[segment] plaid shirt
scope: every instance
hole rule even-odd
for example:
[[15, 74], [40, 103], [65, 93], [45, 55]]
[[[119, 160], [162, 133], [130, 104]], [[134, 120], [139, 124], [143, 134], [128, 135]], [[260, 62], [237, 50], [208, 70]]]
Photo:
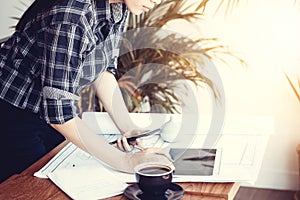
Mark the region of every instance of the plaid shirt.
[[89, 85], [105, 70], [115, 72], [116, 68], [120, 42], [128, 11], [125, 4], [121, 3], [121, 19], [116, 19], [119, 13], [113, 13], [112, 4], [102, 0], [67, 0], [56, 5], [50, 10], [38, 15], [26, 25], [23, 31], [17, 31], [0, 47], [0, 98], [5, 100], [18, 107], [24, 109], [29, 110], [35, 113], [40, 113], [41, 117], [48, 123], [64, 123], [78, 114], [76, 106], [79, 99], [79, 94], [81, 90]]

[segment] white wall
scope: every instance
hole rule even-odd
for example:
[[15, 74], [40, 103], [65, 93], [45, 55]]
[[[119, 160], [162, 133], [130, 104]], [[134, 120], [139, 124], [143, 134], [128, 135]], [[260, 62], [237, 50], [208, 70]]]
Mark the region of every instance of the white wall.
[[[250, 1], [239, 1], [239, 4], [233, 7], [232, 11], [225, 14], [225, 7], [229, 1], [212, 1], [208, 5], [207, 11], [214, 11], [206, 13], [203, 19], [199, 21], [198, 27], [186, 27], [182, 21], [170, 23], [167, 28], [172, 29], [193, 38], [201, 33], [209, 38], [218, 37], [221, 44], [229, 46], [232, 53], [244, 59], [247, 64], [247, 68], [243, 68], [239, 63], [231, 59], [228, 60], [229, 66], [222, 63], [216, 63], [220, 75], [223, 83], [226, 99], [226, 116], [269, 116], [275, 120], [274, 132], [271, 136], [266, 150], [261, 170], [255, 186], [265, 188], [270, 188], [292, 190], [299, 190], [298, 164], [297, 160], [296, 147], [300, 142], [300, 105], [287, 80], [284, 75], [285, 71], [295, 83], [300, 74], [300, 2], [289, 0], [252, 0]], [[211, 98], [204, 96], [201, 108], [206, 112], [210, 111], [205, 107]], [[215, 3], [223, 2], [223, 7], [215, 14], [216, 7]]]
[[[222, 42], [231, 46], [235, 52], [242, 56], [248, 62], [248, 68], [242, 68], [234, 62], [230, 67], [219, 65], [218, 69], [224, 84], [226, 99], [226, 115], [272, 116], [275, 120], [275, 132], [271, 137], [265, 155], [262, 168], [256, 186], [266, 188], [289, 189], [294, 190], [298, 189], [298, 170], [296, 153], [295, 149], [297, 144], [300, 143], [300, 104], [295, 97], [284, 76], [282, 71], [286, 71], [295, 80], [296, 74], [300, 75], [300, 5], [293, 6], [294, 1], [278, 0], [252, 0], [247, 3], [241, 2], [237, 8], [232, 12], [225, 16], [221, 13], [215, 16], [211, 14], [207, 21], [202, 21], [202, 25], [207, 28], [201, 31], [209, 36], [216, 36], [220, 38]], [[20, 12], [13, 5], [18, 5], [22, 6], [18, 0], [11, 0], [9, 1], [2, 1], [0, 9], [0, 38], [8, 36], [12, 31], [12, 29], [7, 28], [17, 22], [8, 18], [11, 16], [20, 16]]]
[[239, 5], [235, 7], [231, 13], [218, 12], [218, 14], [208, 13], [206, 20], [200, 22], [201, 32], [209, 37], [218, 37], [222, 43], [231, 47], [232, 52], [244, 58], [248, 64], [248, 68], [243, 68], [236, 62], [229, 62], [230, 66], [218, 65], [218, 69], [223, 82], [226, 98], [226, 115], [272, 116], [275, 120], [274, 134], [271, 137], [267, 147], [261, 171], [255, 186], [259, 187], [268, 188], [295, 190], [299, 189], [298, 162], [297, 164], [296, 147], [300, 142], [300, 104], [284, 76], [284, 71], [289, 75], [296, 84], [296, 76], [300, 77], [300, 3], [294, 4], [297, 1], [275, 0], [252, 0], [250, 1], [240, 1]]

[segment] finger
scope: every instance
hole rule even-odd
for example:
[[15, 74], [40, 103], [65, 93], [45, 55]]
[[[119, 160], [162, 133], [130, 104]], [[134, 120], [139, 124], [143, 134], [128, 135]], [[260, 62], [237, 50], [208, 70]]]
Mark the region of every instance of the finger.
[[122, 151], [126, 151], [125, 150], [123, 146], [121, 138], [118, 138], [117, 140], [117, 144], [118, 148]]
[[[139, 146], [137, 140], [133, 140], [135, 141], [131, 141], [130, 140], [129, 145], [133, 147], [135, 146]], [[127, 141], [128, 143], [128, 140]]]
[[136, 142], [137, 143], [133, 146], [136, 148], [142, 151], [145, 149], [143, 145], [142, 139], [137, 139]]
[[126, 137], [124, 135], [121, 140], [122, 140], [123, 148], [125, 151], [131, 151], [132, 150], [132, 146], [130, 146], [128, 142]]
[[124, 136], [126, 139], [126, 143], [127, 143], [134, 146], [135, 145], [137, 144], [137, 140], [136, 142], [137, 138], [133, 139], [134, 136], [137, 136], [137, 134], [131, 135], [132, 134], [128, 132], [124, 134]]
[[130, 144], [134, 144], [133, 145], [137, 144], [136, 140], [132, 140], [129, 142], [128, 139], [128, 138], [132, 138], [144, 133], [148, 131], [149, 130], [133, 130], [129, 131], [123, 134], [127, 139], [127, 140]]

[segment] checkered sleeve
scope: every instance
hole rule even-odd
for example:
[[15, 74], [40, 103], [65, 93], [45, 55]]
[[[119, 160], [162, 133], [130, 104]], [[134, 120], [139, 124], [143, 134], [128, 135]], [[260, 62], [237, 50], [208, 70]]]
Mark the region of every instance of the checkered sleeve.
[[43, 88], [42, 93], [43, 97], [41, 109], [41, 114], [47, 123], [61, 124], [71, 119], [77, 115], [76, 106], [80, 94], [76, 94], [76, 89], [78, 86], [79, 79], [84, 59], [85, 52], [89, 43], [83, 28], [72, 24], [55, 24], [46, 28], [43, 32], [40, 41], [43, 51], [42, 86]]

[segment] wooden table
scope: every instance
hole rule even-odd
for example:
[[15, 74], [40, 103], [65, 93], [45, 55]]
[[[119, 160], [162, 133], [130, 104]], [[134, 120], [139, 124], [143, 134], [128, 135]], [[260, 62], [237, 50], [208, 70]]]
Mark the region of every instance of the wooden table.
[[[0, 184], [0, 199], [12, 199], [16, 200], [19, 199], [26, 200], [43, 199], [52, 200], [56, 199], [63, 200], [68, 200], [70, 199], [67, 195], [48, 179], [44, 179], [38, 178], [33, 176], [33, 173], [37, 171], [41, 168], [61, 150], [69, 141], [65, 141], [55, 148], [50, 152], [28, 168], [21, 173], [12, 176], [4, 182]], [[185, 200], [199, 199], [204, 200], [229, 200], [233, 199], [237, 192], [239, 188], [239, 183], [205, 183], [186, 182], [184, 183], [177, 183], [185, 189], [185, 193], [182, 199]], [[107, 200], [127, 200], [123, 195], [118, 195], [118, 196], [107, 198]]]

